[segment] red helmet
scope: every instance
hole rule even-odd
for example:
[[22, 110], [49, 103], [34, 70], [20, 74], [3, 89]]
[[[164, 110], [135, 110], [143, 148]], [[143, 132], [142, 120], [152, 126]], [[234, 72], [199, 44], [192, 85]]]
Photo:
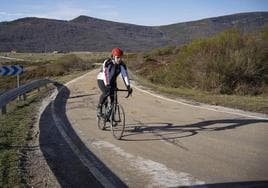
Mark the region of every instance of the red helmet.
[[114, 56], [118, 56], [119, 57], [123, 56], [123, 51], [119, 48], [115, 48], [113, 49], [112, 50], [112, 55]]

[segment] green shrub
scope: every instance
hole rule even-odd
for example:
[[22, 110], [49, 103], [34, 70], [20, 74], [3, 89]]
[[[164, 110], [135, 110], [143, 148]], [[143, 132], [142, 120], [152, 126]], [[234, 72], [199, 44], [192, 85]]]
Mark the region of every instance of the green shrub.
[[[23, 74], [20, 75], [20, 83], [22, 84], [34, 79], [39, 79], [47, 77], [60, 76], [72, 73], [74, 71], [81, 71], [88, 70], [93, 68], [93, 62], [95, 62], [99, 59], [93, 60], [95, 59], [89, 60], [83, 60], [74, 54], [69, 54], [61, 56], [58, 59], [48, 60], [39, 61], [38, 63], [34, 62], [18, 62], [8, 63], [11, 64], [20, 64], [24, 66], [26, 70]], [[3, 77], [0, 77], [0, 93], [5, 91], [16, 87], [16, 76], [7, 76]]]
[[[173, 50], [168, 48], [162, 49], [156, 49], [144, 56], [143, 65], [140, 65], [142, 71], [139, 73], [148, 74], [145, 76], [153, 82], [162, 84], [173, 87], [183, 87], [198, 88], [207, 91], [224, 94], [253, 95], [261, 94], [267, 91], [268, 77], [268, 44], [265, 40], [268, 33], [266, 27], [261, 35], [256, 34], [244, 34], [237, 30], [233, 29], [225, 31], [208, 39], [195, 40], [190, 44], [175, 48]], [[168, 63], [163, 66], [161, 61], [168, 53], [173, 59], [172, 63]], [[156, 66], [156, 64], [160, 64], [162, 66]], [[154, 71], [148, 71], [147, 69], [150, 69]]]

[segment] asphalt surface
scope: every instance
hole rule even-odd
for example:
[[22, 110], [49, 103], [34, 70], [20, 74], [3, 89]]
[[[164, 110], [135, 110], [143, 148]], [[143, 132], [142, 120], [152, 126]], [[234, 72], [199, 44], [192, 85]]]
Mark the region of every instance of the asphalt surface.
[[125, 108], [127, 128], [122, 140], [115, 140], [109, 130], [103, 131], [98, 129], [96, 119], [96, 107], [100, 92], [97, 86], [96, 77], [98, 70], [94, 70], [60, 88], [56, 100], [48, 105], [41, 117], [40, 124], [41, 129], [40, 136], [40, 142], [44, 144], [43, 151], [50, 167], [60, 183], [64, 187], [178, 187], [185, 186], [208, 187], [268, 187], [268, 120], [265, 116], [222, 108], [190, 103], [179, 100], [171, 100], [157, 95], [135, 86], [132, 97], [125, 99], [125, 93], [119, 94], [119, 101]]

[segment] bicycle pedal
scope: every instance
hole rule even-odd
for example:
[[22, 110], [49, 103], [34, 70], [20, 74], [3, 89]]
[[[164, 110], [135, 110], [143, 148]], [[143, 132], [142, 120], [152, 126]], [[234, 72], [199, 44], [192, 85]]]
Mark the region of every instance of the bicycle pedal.
[[112, 120], [115, 122], [120, 123], [122, 121], [120, 120]]

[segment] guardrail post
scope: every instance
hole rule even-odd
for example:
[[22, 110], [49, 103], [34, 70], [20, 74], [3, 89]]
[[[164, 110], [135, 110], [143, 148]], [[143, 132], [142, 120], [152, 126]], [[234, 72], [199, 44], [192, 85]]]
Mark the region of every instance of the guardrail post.
[[27, 97], [26, 93], [24, 93], [23, 96], [23, 100], [26, 101]]
[[0, 115], [2, 114], [6, 114], [7, 112], [7, 104], [12, 101], [14, 100], [18, 100], [18, 102], [21, 102], [20, 99], [25, 101], [26, 99], [27, 101], [27, 95], [26, 93], [31, 91], [35, 89], [38, 89], [38, 91], [41, 91], [41, 87], [45, 86], [44, 85], [48, 86], [49, 83], [53, 83], [56, 88], [59, 83], [49, 80], [36, 80], [31, 83], [23, 85], [21, 87], [13, 89], [4, 93], [0, 95]]
[[6, 106], [5, 104], [4, 107], [3, 105], [1, 112], [2, 110], [2, 114], [6, 114], [7, 113]]

